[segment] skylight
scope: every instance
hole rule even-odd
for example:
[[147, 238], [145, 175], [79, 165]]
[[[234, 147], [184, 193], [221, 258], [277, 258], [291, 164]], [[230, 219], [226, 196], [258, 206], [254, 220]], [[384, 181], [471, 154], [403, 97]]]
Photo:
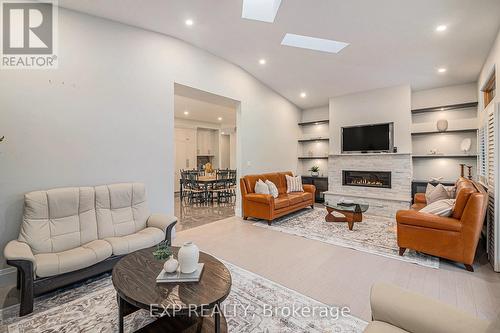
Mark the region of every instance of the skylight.
[[350, 44], [348, 43], [318, 38], [287, 33], [283, 39], [281, 43], [283, 45], [314, 50], [319, 51], [333, 53], [337, 53]]
[[242, 14], [242, 18], [250, 19], [255, 20], [273, 23], [282, 0], [244, 0], [243, 3]]

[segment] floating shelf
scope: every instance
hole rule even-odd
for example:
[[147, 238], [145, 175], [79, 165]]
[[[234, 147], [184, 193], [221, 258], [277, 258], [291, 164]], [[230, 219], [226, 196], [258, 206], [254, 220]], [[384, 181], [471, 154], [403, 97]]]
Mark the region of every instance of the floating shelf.
[[297, 158], [301, 160], [316, 159], [328, 159], [328, 156], [318, 156], [316, 157], [299, 157]]
[[323, 141], [329, 141], [329, 138], [318, 138], [314, 139], [312, 138], [310, 139], [299, 139], [298, 142], [306, 142]]
[[303, 122], [298, 123], [299, 126], [316, 125], [322, 124], [326, 124], [330, 122], [329, 121], [328, 119], [326, 120], [319, 120], [315, 121]]
[[430, 154], [426, 155], [412, 155], [412, 158], [477, 158], [478, 155], [476, 154], [466, 154], [468, 155], [462, 154], [441, 154], [443, 155], [437, 154]]
[[440, 106], [427, 108], [417, 109], [412, 110], [410, 111], [414, 114], [429, 112], [433, 112], [446, 111], [462, 109], [476, 107], [478, 106], [478, 102], [468, 102], [470, 103], [465, 103], [449, 105]]
[[477, 129], [475, 128], [471, 128], [469, 129], [454, 129], [443, 131], [443, 132], [435, 130], [436, 131], [430, 131], [416, 132], [412, 132], [411, 135], [417, 135], [436, 134], [457, 133], [476, 132], [477, 132]]

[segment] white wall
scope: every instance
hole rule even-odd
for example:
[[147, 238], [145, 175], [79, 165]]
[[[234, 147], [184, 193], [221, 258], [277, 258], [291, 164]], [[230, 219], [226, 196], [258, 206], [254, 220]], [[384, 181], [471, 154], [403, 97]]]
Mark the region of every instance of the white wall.
[[128, 181], [146, 182], [151, 210], [173, 214], [174, 122], [174, 82], [242, 101], [238, 113], [238, 161], [244, 161], [237, 166], [240, 174], [285, 170], [296, 171], [296, 160], [299, 112], [298, 108], [262, 84], [240, 68], [210, 54], [173, 38], [113, 22], [60, 9], [59, 14], [59, 70], [0, 71], [0, 132], [7, 139], [0, 146], [0, 250], [9, 240], [17, 237], [22, 214], [23, 193], [33, 190], [64, 186], [76, 186]]
[[459, 104], [477, 101], [477, 82], [472, 82], [467, 84], [448, 86], [435, 89], [421, 90], [412, 92], [412, 109], [419, 109], [440, 106]]
[[399, 86], [379, 89], [330, 98], [329, 108], [330, 114], [330, 149], [333, 154], [340, 154], [341, 150], [341, 128], [347, 126], [390, 122], [394, 122], [394, 145], [398, 147], [398, 152], [403, 153], [411, 153], [411, 137], [410, 133], [411, 117], [411, 90], [409, 85], [403, 85]]

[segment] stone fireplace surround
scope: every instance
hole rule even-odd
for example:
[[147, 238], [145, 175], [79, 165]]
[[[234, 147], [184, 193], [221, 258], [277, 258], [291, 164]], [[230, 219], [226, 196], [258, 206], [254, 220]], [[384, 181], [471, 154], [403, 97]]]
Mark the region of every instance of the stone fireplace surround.
[[[329, 189], [325, 194], [325, 201], [335, 203], [343, 199], [350, 200], [360, 203], [366, 203], [370, 206], [368, 214], [390, 217], [394, 217], [397, 210], [410, 208], [411, 198], [412, 161], [410, 153], [368, 153], [366, 154], [342, 154], [330, 155], [329, 160]], [[391, 172], [391, 188], [383, 187], [364, 187], [348, 185], [343, 185], [343, 170], [356, 171], [380, 171]]]

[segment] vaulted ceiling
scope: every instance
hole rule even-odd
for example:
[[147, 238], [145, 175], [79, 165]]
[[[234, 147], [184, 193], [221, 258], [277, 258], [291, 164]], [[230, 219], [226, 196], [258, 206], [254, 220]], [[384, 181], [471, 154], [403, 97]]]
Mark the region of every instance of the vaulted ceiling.
[[[416, 90], [475, 81], [500, 27], [500, 0], [494, 0], [318, 0], [283, 0], [273, 24], [241, 18], [242, 0], [67, 0], [59, 0], [60, 6], [121, 22], [176, 37], [221, 57], [241, 67], [286, 98], [302, 108], [326, 105], [329, 97], [370, 89], [408, 83]], [[285, 33], [291, 33], [346, 42], [351, 44], [338, 54], [325, 53], [280, 45]], [[436, 32], [436, 27], [442, 24], [447, 26], [446, 31]], [[185, 23], [188, 18], [195, 23], [189, 27]], [[446, 73], [437, 73], [438, 68], [447, 68]], [[259, 64], [260, 59], [266, 59], [266, 65]], [[307, 92], [305, 99], [300, 96], [301, 92]]]

